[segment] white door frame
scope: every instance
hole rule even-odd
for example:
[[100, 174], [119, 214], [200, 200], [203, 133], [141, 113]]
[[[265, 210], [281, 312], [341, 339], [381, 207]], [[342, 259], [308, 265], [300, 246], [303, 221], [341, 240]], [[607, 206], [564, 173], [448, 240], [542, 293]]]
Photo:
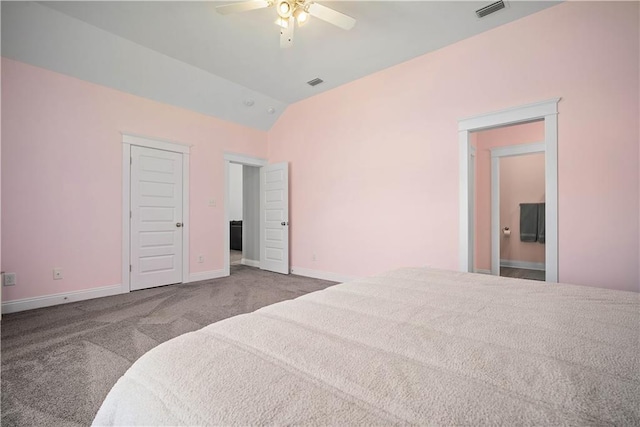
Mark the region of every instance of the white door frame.
[[469, 226], [469, 264], [473, 272], [473, 270], [475, 263], [475, 235], [476, 225], [475, 221], [476, 217], [476, 211], [475, 206], [476, 202], [475, 193], [476, 182], [475, 178], [476, 170], [476, 147], [470, 146], [470, 151], [469, 174], [468, 178], [469, 186], [469, 213], [470, 217]]
[[491, 148], [491, 247], [491, 274], [500, 276], [500, 232], [501, 230], [500, 221], [500, 158], [505, 157], [511, 157], [529, 154], [540, 153], [544, 153], [546, 149], [544, 141], [535, 143], [521, 144], [516, 145]]
[[183, 198], [182, 202], [183, 216], [182, 275], [182, 283], [189, 283], [189, 232], [190, 228], [189, 205], [189, 172], [190, 146], [184, 144], [122, 133], [122, 142], [123, 146], [122, 155], [123, 174], [122, 179], [122, 292], [130, 292], [130, 224], [131, 202], [130, 197], [131, 175], [131, 145], [167, 151], [175, 152], [183, 154]]
[[231, 153], [224, 153], [223, 160], [224, 158], [224, 216], [223, 220], [224, 238], [223, 246], [224, 260], [224, 268], [223, 277], [230, 276], [230, 260], [229, 256], [230, 240], [229, 220], [230, 212], [229, 199], [230, 201], [229, 188], [229, 165], [232, 163], [256, 167], [261, 167], [267, 165], [268, 161], [265, 159], [241, 154]]
[[545, 193], [546, 203], [545, 218], [546, 222], [545, 243], [546, 282], [558, 282], [558, 189], [557, 184], [558, 162], [558, 150], [557, 105], [561, 98], [554, 98], [548, 100], [458, 120], [459, 169], [459, 269], [466, 272], [473, 271], [471, 251], [470, 247], [472, 243], [473, 219], [470, 214], [472, 198], [470, 188], [470, 141], [472, 132], [544, 119], [545, 129]]

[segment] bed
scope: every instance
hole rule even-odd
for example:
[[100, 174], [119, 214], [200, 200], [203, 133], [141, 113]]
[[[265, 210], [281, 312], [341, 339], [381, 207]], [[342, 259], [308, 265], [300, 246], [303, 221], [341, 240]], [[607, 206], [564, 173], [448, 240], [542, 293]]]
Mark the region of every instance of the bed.
[[386, 425], [394, 424], [459, 425], [501, 424], [508, 425], [640, 425], [640, 296], [636, 293], [438, 270], [405, 268], [375, 277], [352, 281], [222, 321], [163, 343], [140, 358], [112, 388], [94, 419], [94, 425]]

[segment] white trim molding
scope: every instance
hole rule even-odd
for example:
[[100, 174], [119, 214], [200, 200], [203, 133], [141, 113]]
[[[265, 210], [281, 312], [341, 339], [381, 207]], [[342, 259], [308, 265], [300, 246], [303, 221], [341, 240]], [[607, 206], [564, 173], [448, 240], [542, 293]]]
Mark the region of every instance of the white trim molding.
[[459, 173], [459, 266], [461, 271], [469, 272], [473, 270], [474, 248], [472, 244], [474, 237], [474, 216], [469, 213], [475, 208], [471, 205], [473, 201], [469, 185], [471, 165], [470, 164], [471, 160], [470, 151], [470, 131], [459, 131], [458, 145], [459, 143], [459, 158], [460, 160]]
[[183, 199], [182, 207], [183, 213], [182, 276], [182, 283], [190, 282], [190, 258], [190, 214], [189, 210], [190, 204], [189, 196], [190, 158], [190, 145], [129, 134], [122, 133], [122, 142], [123, 146], [122, 155], [122, 270], [122, 289], [130, 291], [130, 220], [131, 202], [130, 198], [131, 174], [131, 145], [173, 152], [182, 154], [183, 186]]
[[347, 282], [359, 279], [359, 277], [343, 275], [341, 274], [329, 272], [313, 270], [304, 268], [295, 267], [290, 268], [291, 274], [307, 277], [336, 282], [341, 283]]
[[200, 281], [215, 279], [225, 277], [229, 275], [225, 273], [225, 269], [216, 270], [201, 272], [191, 273], [189, 279], [186, 283], [190, 283]]
[[469, 225], [469, 265], [474, 266], [475, 264], [475, 243], [476, 226], [475, 215], [476, 193], [476, 184], [475, 180], [476, 168], [476, 148], [470, 145], [469, 171], [468, 175], [469, 187], [469, 214], [471, 218]]
[[503, 146], [490, 148], [491, 156], [492, 158], [499, 157], [503, 157], [516, 156], [537, 153], [545, 152], [545, 142], [534, 142], [536, 143], [520, 144], [508, 146]]
[[250, 166], [260, 167], [268, 164], [268, 161], [266, 159], [235, 153], [225, 152], [223, 156], [225, 161], [230, 161], [228, 162], [235, 163]]
[[546, 282], [559, 282], [558, 227], [558, 119], [557, 114], [545, 116], [545, 194], [545, 246]]
[[[459, 120], [458, 132], [459, 160], [459, 267], [461, 271], [473, 271], [473, 214], [473, 200], [471, 192], [470, 175], [472, 157], [470, 153], [471, 132], [473, 132], [521, 123], [544, 120], [545, 130], [544, 148], [545, 158], [545, 210], [546, 228], [545, 257], [546, 261], [546, 282], [557, 282], [559, 274], [558, 269], [558, 131], [558, 104], [561, 98], [554, 98], [548, 100], [493, 112]], [[515, 150], [523, 151], [513, 155], [525, 154], [523, 150], [539, 150], [540, 143], [534, 143]], [[496, 162], [507, 147], [503, 147], [502, 151], [498, 149], [492, 151], [492, 162]], [[496, 248], [495, 239], [492, 234], [492, 254]], [[497, 256], [496, 261], [492, 263], [492, 270], [496, 270]]]
[[549, 115], [556, 115], [558, 112], [557, 105], [561, 98], [552, 98], [552, 99], [524, 105], [514, 108], [509, 108], [493, 112], [462, 119], [458, 120], [458, 131], [477, 131], [514, 124], [537, 120], [545, 117]]
[[124, 144], [134, 145], [168, 151], [184, 153], [189, 154], [191, 145], [184, 144], [177, 142], [155, 138], [151, 138], [127, 133], [122, 133], [122, 140]]
[[241, 259], [241, 264], [246, 266], [259, 268], [260, 266], [260, 261], [258, 260], [252, 260], [244, 258]]
[[532, 270], [545, 271], [545, 263], [533, 262], [513, 260], [500, 259], [500, 267], [504, 267], [525, 269]]
[[[265, 159], [236, 153], [225, 152], [223, 156], [224, 180], [224, 209], [223, 222], [224, 237], [223, 241], [224, 265], [225, 276], [230, 276], [230, 259], [229, 255], [230, 241], [229, 218], [230, 202], [229, 186], [230, 176], [229, 167], [230, 163], [240, 164], [242, 165], [258, 167], [266, 166], [269, 162]], [[259, 261], [257, 261], [257, 267], [259, 267]]]
[[124, 291], [122, 285], [114, 285], [84, 290], [61, 293], [9, 301], [2, 303], [2, 313], [5, 314], [46, 307], [68, 303], [121, 294], [128, 293], [128, 290]]

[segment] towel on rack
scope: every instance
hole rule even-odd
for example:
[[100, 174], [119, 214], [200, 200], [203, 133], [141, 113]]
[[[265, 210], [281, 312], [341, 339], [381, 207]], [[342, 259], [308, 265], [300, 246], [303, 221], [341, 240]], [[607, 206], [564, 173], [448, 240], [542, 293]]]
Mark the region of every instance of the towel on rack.
[[538, 237], [538, 203], [520, 203], [520, 240], [523, 242], [535, 242]]
[[545, 203], [537, 203], [538, 210], [537, 217], [538, 215], [537, 237], [537, 241], [542, 244], [546, 243], [545, 242]]

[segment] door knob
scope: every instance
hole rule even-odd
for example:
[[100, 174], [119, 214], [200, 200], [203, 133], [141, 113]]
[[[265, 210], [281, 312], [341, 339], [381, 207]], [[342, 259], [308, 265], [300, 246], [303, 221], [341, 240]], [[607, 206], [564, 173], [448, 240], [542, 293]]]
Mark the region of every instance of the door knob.
[[288, 225], [288, 222], [281, 222], [281, 225], [284, 226]]
[[181, 227], [183, 226], [183, 223], [178, 222], [177, 224], [176, 222], [176, 227], [180, 228]]

